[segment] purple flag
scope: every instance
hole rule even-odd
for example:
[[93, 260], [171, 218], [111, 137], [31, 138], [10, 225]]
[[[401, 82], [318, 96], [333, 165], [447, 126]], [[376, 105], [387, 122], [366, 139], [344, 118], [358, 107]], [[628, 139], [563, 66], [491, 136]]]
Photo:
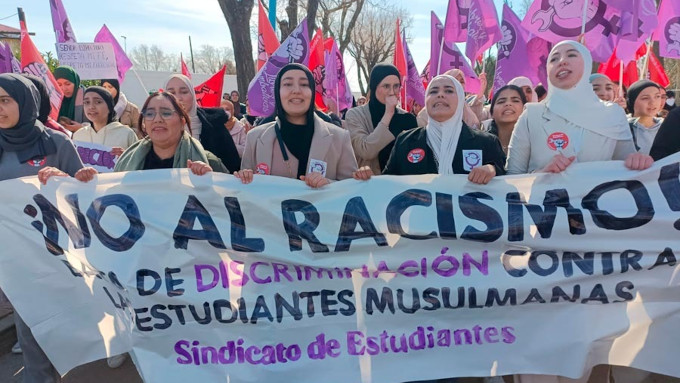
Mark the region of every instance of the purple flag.
[[0, 73], [20, 73], [20, 65], [16, 59], [15, 59], [12, 51], [10, 45], [0, 41]]
[[300, 63], [308, 66], [310, 56], [308, 31], [306, 17], [271, 56], [258, 72], [249, 84], [248, 91], [249, 104], [253, 116], [270, 116], [275, 112], [274, 83], [279, 70], [288, 63]]
[[624, 2], [623, 0], [607, 0], [608, 4], [614, 7], [618, 7], [621, 12], [622, 17], [618, 43], [615, 51], [617, 57], [627, 63], [636, 59], [636, 51], [657, 28], [658, 24], [658, 20], [656, 6], [654, 0], [628, 0]]
[[121, 84], [123, 83], [126, 73], [133, 65], [123, 49], [118, 42], [106, 25], [103, 26], [94, 38], [94, 42], [108, 42], [112, 44], [115, 55], [118, 74], [118, 78]]
[[497, 45], [498, 54], [494, 82], [494, 91], [505, 85], [515, 77], [524, 76], [530, 79], [534, 85], [540, 82], [538, 75], [537, 68], [527, 64], [529, 34], [521, 25], [521, 21], [507, 4], [503, 4], [503, 18], [501, 28], [502, 38]]
[[406, 104], [410, 106], [413, 101], [423, 107], [424, 107], [425, 94], [425, 90], [418, 71], [405, 38], [402, 39], [403, 43], [403, 46], [406, 58], [407, 68], [407, 73], [405, 85], [406, 89]]
[[473, 0], [449, 0], [445, 22], [444, 39], [449, 42], [464, 42], [467, 40], [468, 18], [469, 10]]
[[584, 1], [588, 1], [586, 13], [585, 34], [585, 42], [592, 54], [594, 60], [600, 62], [606, 62], [613, 52], [618, 40], [618, 34], [620, 29], [621, 13], [616, 7], [610, 6], [604, 0], [582, 0], [562, 1], [534, 0], [525, 17], [522, 24], [528, 31], [552, 43], [556, 43], [565, 40], [577, 40], [581, 33], [583, 17]]
[[[465, 91], [469, 93], [476, 93], [479, 91], [481, 84], [475, 72], [465, 58], [458, 49], [455, 43], [451, 42], [444, 42], [442, 46], [444, 26], [434, 12], [431, 12], [431, 55], [429, 64], [430, 66], [430, 79], [451, 69], [458, 69], [462, 70], [466, 77]], [[442, 54], [440, 59], [440, 50]]]
[[325, 96], [336, 99], [339, 111], [351, 108], [353, 98], [349, 84], [346, 76], [343, 58], [338, 49], [337, 44], [334, 39], [330, 38], [323, 44], [332, 44], [330, 51], [325, 51], [325, 67], [326, 75], [324, 78], [324, 87], [327, 92], [331, 92]]
[[492, 0], [478, 0], [473, 2], [469, 10], [468, 21], [468, 30], [466, 46], [466, 56], [474, 63], [477, 58], [493, 45], [500, 40], [502, 36], [495, 7]]
[[77, 41], [66, 12], [61, 0], [49, 0], [51, 11], [53, 25], [57, 43], [76, 43]]
[[680, 3], [676, 0], [662, 0], [659, 10], [659, 24], [653, 36], [659, 41], [659, 54], [663, 57], [680, 59]]

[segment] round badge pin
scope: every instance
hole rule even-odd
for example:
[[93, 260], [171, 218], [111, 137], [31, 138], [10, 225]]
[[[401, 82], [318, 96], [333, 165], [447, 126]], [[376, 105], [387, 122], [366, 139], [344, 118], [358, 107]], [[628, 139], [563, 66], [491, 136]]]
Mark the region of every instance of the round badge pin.
[[33, 159], [28, 161], [28, 164], [34, 167], [42, 167], [46, 162], [46, 157], [44, 157], [40, 159]]
[[555, 151], [559, 150], [563, 150], [567, 148], [569, 144], [569, 137], [565, 133], [561, 132], [557, 132], [550, 134], [547, 140], [547, 144], [550, 149]]
[[259, 163], [256, 167], [256, 173], [263, 175], [268, 175], [270, 174], [270, 170], [268, 165], [265, 163]]
[[425, 157], [425, 152], [422, 148], [417, 148], [410, 151], [407, 156], [408, 161], [415, 164], [421, 162]]

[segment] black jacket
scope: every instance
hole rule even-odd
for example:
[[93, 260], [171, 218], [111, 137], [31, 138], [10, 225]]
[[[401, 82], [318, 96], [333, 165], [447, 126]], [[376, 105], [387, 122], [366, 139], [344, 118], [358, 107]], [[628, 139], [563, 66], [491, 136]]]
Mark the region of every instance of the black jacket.
[[[438, 174], [438, 168], [433, 152], [427, 143], [426, 128], [420, 127], [403, 132], [397, 137], [389, 159], [383, 173], [387, 175], [407, 175]], [[463, 150], [481, 150], [482, 154], [481, 165], [493, 164], [497, 175], [505, 175], [504, 169], [506, 158], [501, 145], [497, 137], [481, 131], [472, 129], [464, 124], [461, 131], [453, 162], [453, 170], [455, 174], [469, 174], [464, 168]]]
[[220, 108], [199, 108], [197, 110], [197, 114], [202, 124], [202, 128], [200, 136], [200, 141], [205, 150], [210, 151], [219, 158], [230, 172], [232, 172], [240, 170], [240, 158], [232, 137], [225, 125], [228, 120], [226, 112]]
[[653, 158], [656, 161], [680, 151], [680, 107], [675, 107], [668, 115], [662, 124], [656, 136], [650, 151], [650, 154]]

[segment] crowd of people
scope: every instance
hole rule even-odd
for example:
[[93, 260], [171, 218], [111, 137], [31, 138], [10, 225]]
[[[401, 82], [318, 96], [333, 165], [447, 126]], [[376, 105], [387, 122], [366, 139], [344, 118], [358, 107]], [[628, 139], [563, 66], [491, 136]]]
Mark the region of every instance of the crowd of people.
[[[465, 94], [463, 73], [457, 69], [435, 77], [427, 84], [425, 104], [410, 111], [400, 109], [399, 97], [402, 81], [398, 69], [389, 64], [378, 64], [371, 70], [368, 96], [358, 98], [355, 108], [325, 114], [314, 106], [315, 80], [308, 67], [291, 63], [282, 68], [274, 81], [275, 114], [256, 118], [236, 90], [225, 95], [220, 108], [199, 108], [191, 79], [180, 74], [170, 76], [161, 92], [151, 93], [140, 109], [125, 97], [117, 80], [104, 78], [99, 86], [81, 87], [78, 73], [66, 66], [53, 71], [64, 96], [57, 121], [49, 118], [50, 106], [45, 85], [38, 77], [9, 74], [0, 74], [0, 181], [36, 174], [42, 183], [55, 176], [73, 177], [85, 183], [94, 179], [99, 171], [83, 165], [71, 140], [106, 145], [117, 159], [115, 172], [185, 167], [198, 176], [214, 171], [231, 174], [247, 185], [256, 177], [275, 176], [298, 180], [315, 189], [333, 182], [351, 178], [367, 182], [379, 175], [466, 174], [469, 182], [483, 186], [498, 176], [539, 172], [560, 173], [576, 162], [621, 160], [623, 166], [636, 171], [649, 168], [657, 160], [680, 150], [680, 109], [674, 106], [674, 94], [647, 80], [638, 81], [623, 92], [608, 76], [588, 73], [593, 64], [589, 50], [576, 41], [565, 41], [553, 47], [547, 62], [548, 88], [520, 77], [494, 92], [489, 103], [483, 90], [476, 94]], [[18, 314], [16, 318], [19, 342], [14, 351], [23, 352], [25, 382], [57, 382], [58, 375]], [[517, 375], [515, 382], [586, 382], [589, 374], [576, 380], [553, 376]], [[624, 383], [630, 374], [614, 374], [617, 383]], [[120, 365], [124, 357], [110, 358], [111, 368]]]

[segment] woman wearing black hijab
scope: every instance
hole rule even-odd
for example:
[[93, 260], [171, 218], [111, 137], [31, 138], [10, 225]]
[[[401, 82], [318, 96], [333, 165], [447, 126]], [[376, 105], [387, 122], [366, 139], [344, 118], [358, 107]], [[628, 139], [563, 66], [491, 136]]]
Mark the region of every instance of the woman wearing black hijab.
[[389, 64], [377, 64], [371, 72], [369, 82], [370, 98], [367, 104], [348, 110], [345, 117], [345, 128], [350, 132], [352, 144], [359, 166], [369, 166], [374, 174], [381, 174], [389, 158], [396, 137], [403, 131], [417, 127], [418, 123], [416, 117], [398, 107], [401, 84], [401, 77], [396, 67]]
[[[18, 74], [0, 74], [0, 181], [22, 177], [38, 175], [39, 180], [44, 184], [50, 176], [74, 175], [83, 165], [75, 148], [66, 135], [44, 127], [38, 119], [38, 111], [41, 101], [38, 90], [29, 80]], [[20, 346], [22, 350], [24, 362], [24, 382], [57, 382], [59, 375], [36, 341], [30, 329], [20, 317], [21, 310], [32, 302], [11, 302], [18, 311], [15, 315], [15, 322]]]
[[139, 126], [139, 122], [140, 110], [136, 105], [128, 101], [125, 95], [121, 91], [119, 81], [116, 79], [105, 79], [100, 82], [101, 86], [109, 91], [113, 98], [114, 102], [114, 109], [120, 123], [129, 127], [134, 131], [138, 138], [143, 138], [144, 136]]
[[324, 121], [315, 115], [313, 99], [315, 82], [312, 74], [305, 66], [298, 64], [288, 64], [281, 69], [276, 78], [274, 92], [276, 107], [276, 120], [253, 129], [248, 133], [240, 171], [233, 173], [245, 183], [252, 182], [253, 172], [304, 180], [310, 187], [318, 188], [327, 184], [332, 180], [341, 180], [353, 177], [367, 179], [370, 175], [365, 170], [357, 173], [357, 165], [351, 145], [348, 132], [330, 123]]

